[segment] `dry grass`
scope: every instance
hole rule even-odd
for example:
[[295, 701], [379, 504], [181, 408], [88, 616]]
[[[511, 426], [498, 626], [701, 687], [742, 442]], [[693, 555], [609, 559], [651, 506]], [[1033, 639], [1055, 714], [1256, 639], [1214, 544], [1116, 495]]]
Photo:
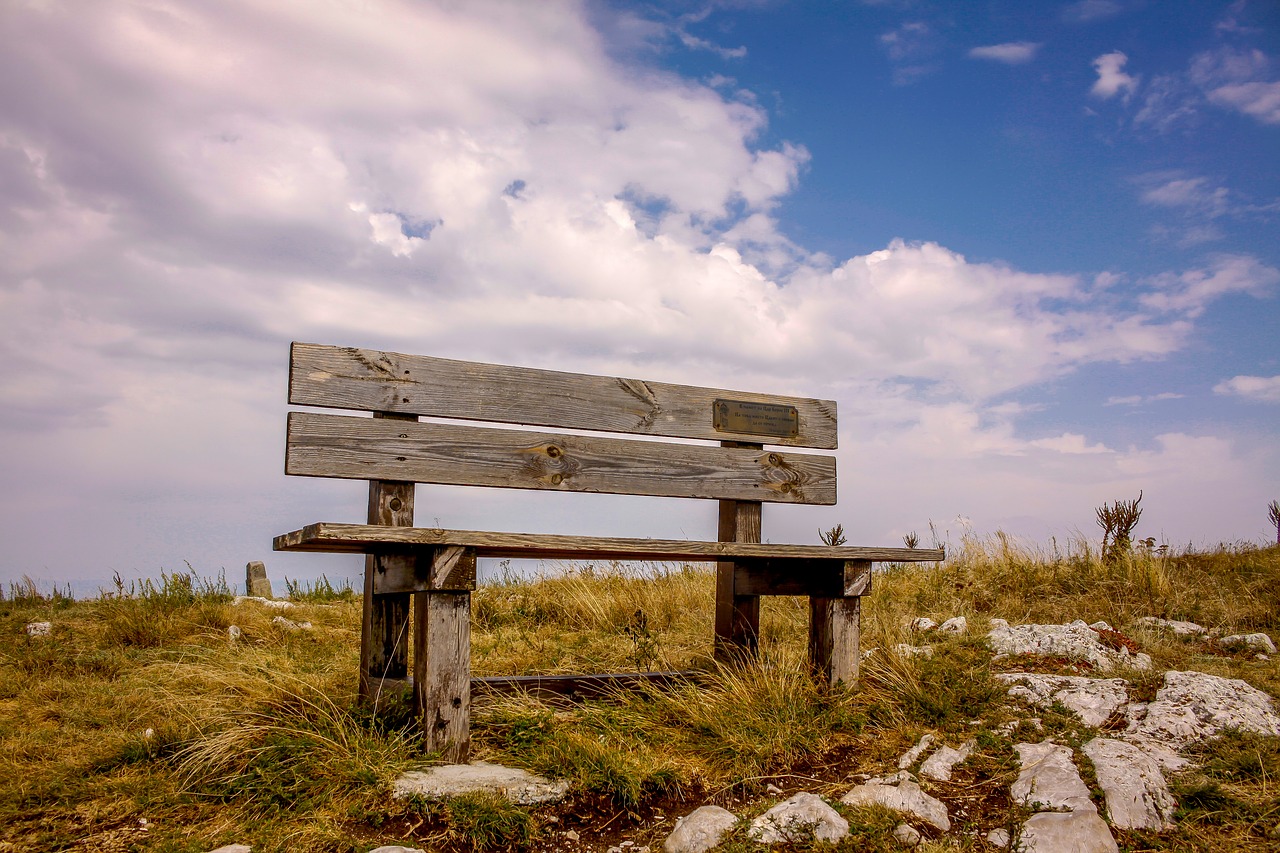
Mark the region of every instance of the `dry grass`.
[[[674, 815], [710, 799], [744, 812], [763, 808], [765, 784], [842, 794], [849, 773], [881, 773], [926, 730], [955, 742], [1020, 715], [995, 684], [981, 634], [992, 617], [1015, 622], [1106, 621], [1122, 629], [1154, 657], [1158, 673], [1134, 687], [1150, 693], [1160, 670], [1192, 668], [1246, 680], [1273, 693], [1280, 691], [1278, 663], [1130, 626], [1139, 615], [1186, 619], [1226, 632], [1280, 632], [1280, 549], [1231, 546], [1204, 553], [1133, 553], [1107, 564], [1085, 543], [1035, 548], [999, 537], [962, 541], [942, 567], [888, 566], [877, 572], [864, 608], [864, 647], [876, 647], [857, 690], [822, 689], [806, 673], [807, 605], [800, 599], [766, 599], [761, 622], [762, 663], [750, 668], [718, 669], [709, 659], [713, 577], [701, 569], [657, 565], [584, 567], [529, 581], [511, 578], [484, 586], [473, 597], [473, 643], [476, 674], [699, 669], [700, 681], [567, 707], [518, 696], [477, 701], [474, 720], [475, 755], [573, 779], [578, 793], [559, 815], [560, 825], [627, 827], [637, 841], [660, 841]], [[389, 800], [386, 787], [397, 772], [425, 758], [405, 714], [392, 710], [373, 717], [354, 702], [360, 602], [347, 590], [300, 590], [289, 619], [312, 622], [311, 631], [291, 632], [272, 623], [277, 613], [252, 603], [234, 605], [222, 586], [181, 575], [81, 603], [21, 582], [0, 600], [0, 851], [50, 849], [204, 851], [234, 841], [262, 849], [366, 850], [387, 842], [438, 849], [541, 849], [552, 830], [551, 815], [475, 797], [446, 806]], [[1133, 849], [1196, 850], [1265, 849], [1280, 812], [1275, 790], [1280, 753], [1271, 742], [1231, 738], [1207, 749], [1200, 772], [1177, 781], [1184, 806], [1179, 829], [1168, 835], [1121, 837]], [[1014, 772], [1010, 740], [983, 734], [979, 751], [944, 795], [970, 809], [957, 822], [974, 832], [1014, 821], [1005, 792]], [[970, 618], [970, 636], [934, 640], [934, 657], [904, 657], [891, 649], [912, 639], [906, 625], [918, 616]], [[840, 849], [894, 850], [888, 815], [857, 812], [854, 838]], [[1088, 736], [1077, 721], [1049, 712], [1044, 725], [1067, 742]], [[23, 625], [51, 620], [51, 636], [27, 637]], [[227, 640], [232, 623], [243, 631], [239, 642]], [[739, 836], [726, 849], [751, 849]]]

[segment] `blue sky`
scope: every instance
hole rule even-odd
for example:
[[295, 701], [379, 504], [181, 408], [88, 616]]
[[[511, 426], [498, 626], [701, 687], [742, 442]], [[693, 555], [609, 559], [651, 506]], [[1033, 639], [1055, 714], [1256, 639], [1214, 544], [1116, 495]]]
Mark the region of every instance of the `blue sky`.
[[[949, 542], [1001, 529], [1035, 542], [1095, 535], [1093, 507], [1144, 491], [1140, 533], [1180, 546], [1265, 538], [1267, 501], [1280, 497], [1280, 239], [1280, 9], [1270, 2], [762, 2], [678, 3], [233, 0], [220, 4], [110, 0], [8, 4], [0, 14], [0, 524], [0, 578], [76, 583], [78, 589], [190, 565], [205, 575], [265, 558], [276, 576], [353, 575], [353, 558], [269, 553], [270, 536], [315, 520], [360, 520], [359, 484], [282, 476], [287, 342], [299, 340], [837, 399], [841, 413], [840, 502], [834, 509], [769, 508], [764, 532], [775, 541], [815, 542], [815, 529], [842, 522], [857, 544], [891, 544], [932, 524]], [[711, 538], [715, 509], [702, 503], [419, 488], [420, 520], [452, 527]]]

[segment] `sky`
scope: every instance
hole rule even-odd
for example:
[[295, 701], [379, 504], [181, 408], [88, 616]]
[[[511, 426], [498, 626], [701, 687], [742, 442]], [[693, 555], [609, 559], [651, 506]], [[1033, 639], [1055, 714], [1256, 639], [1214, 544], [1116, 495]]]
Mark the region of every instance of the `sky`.
[[[1001, 530], [1041, 547], [1098, 534], [1095, 507], [1143, 494], [1137, 535], [1182, 547], [1273, 538], [1265, 509], [1280, 492], [1280, 13], [1271, 0], [932, 3], [928, 0], [672, 2], [436, 0], [100, 0], [7, 0], [0, 9], [0, 578], [70, 585], [79, 592], [189, 568], [241, 584], [245, 562], [264, 559], [275, 582], [358, 576], [358, 556], [271, 553], [271, 537], [315, 521], [364, 521], [364, 484], [283, 475], [288, 343], [294, 340], [836, 400], [839, 407], [839, 503], [833, 507], [765, 507], [765, 540], [817, 544], [817, 531], [842, 523], [852, 544], [895, 545], [911, 530], [948, 545]], [[418, 487], [418, 523], [466, 529], [714, 539], [713, 502]]]

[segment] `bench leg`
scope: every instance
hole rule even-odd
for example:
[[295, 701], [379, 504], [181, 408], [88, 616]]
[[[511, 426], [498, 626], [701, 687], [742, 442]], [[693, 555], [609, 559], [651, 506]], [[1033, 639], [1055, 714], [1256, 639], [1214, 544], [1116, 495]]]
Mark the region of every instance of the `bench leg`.
[[[759, 595], [738, 595], [735, 588], [735, 564], [731, 562], [719, 562], [717, 569], [713, 654], [716, 660], [725, 663], [739, 663], [755, 659], [758, 655], [758, 644], [760, 609]], [[724, 542], [760, 542], [761, 536], [762, 503], [753, 501], [720, 500], [719, 506], [718, 540]], [[745, 446], [726, 442], [726, 446]]]
[[845, 683], [851, 685], [858, 679], [860, 659], [860, 596], [837, 598], [810, 597], [811, 618], [809, 651], [811, 664], [816, 674], [830, 684]]
[[[378, 571], [387, 568], [386, 562], [410, 558], [384, 555], [367, 555], [365, 561], [359, 700], [375, 707], [390, 697], [389, 692], [404, 689], [407, 674], [408, 626], [410, 601], [408, 594], [374, 595], [374, 577]], [[369, 483], [368, 524], [393, 526], [412, 526], [414, 509], [414, 483], [374, 480]], [[416, 417], [387, 415], [375, 412], [375, 417], [395, 417], [416, 421]]]
[[414, 593], [414, 694], [415, 708], [421, 722], [425, 746], [428, 751], [439, 751], [446, 762], [466, 763], [469, 751], [470, 682], [470, 592], [442, 592]]

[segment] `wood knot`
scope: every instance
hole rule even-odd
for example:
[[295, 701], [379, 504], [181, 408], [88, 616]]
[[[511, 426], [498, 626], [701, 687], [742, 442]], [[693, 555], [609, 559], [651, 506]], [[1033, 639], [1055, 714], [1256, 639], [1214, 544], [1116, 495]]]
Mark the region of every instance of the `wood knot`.
[[549, 445], [546, 449], [546, 453], [550, 458], [555, 459], [560, 458], [563, 454], [563, 450], [559, 447], [555, 445]]

